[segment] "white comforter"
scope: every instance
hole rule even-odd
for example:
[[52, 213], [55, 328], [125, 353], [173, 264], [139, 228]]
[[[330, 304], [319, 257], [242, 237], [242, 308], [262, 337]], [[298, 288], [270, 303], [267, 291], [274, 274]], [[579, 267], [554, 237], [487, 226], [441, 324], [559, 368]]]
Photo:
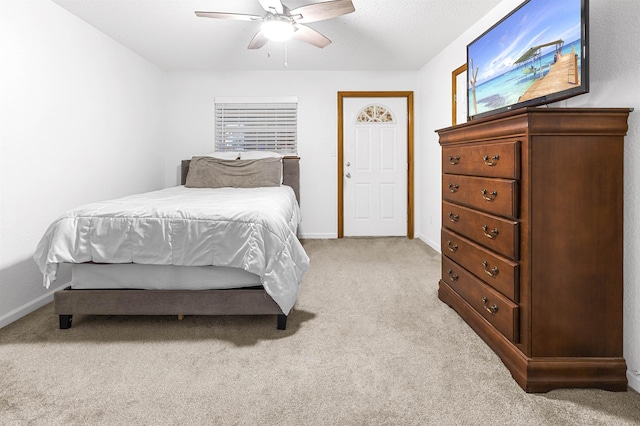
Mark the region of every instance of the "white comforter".
[[289, 187], [196, 189], [180, 186], [118, 199], [89, 204], [67, 212], [50, 225], [37, 247], [34, 258], [44, 276], [45, 287], [55, 280], [58, 264], [65, 262], [127, 263], [198, 266], [208, 265], [237, 267], [258, 275], [266, 291], [287, 315], [295, 303], [302, 276], [309, 266], [309, 260], [296, 235], [300, 214], [293, 190]]

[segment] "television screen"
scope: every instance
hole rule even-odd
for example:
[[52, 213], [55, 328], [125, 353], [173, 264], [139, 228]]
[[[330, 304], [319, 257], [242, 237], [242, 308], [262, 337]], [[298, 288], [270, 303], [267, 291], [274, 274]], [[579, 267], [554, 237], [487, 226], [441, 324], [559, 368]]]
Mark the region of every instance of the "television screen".
[[469, 120], [521, 107], [545, 104], [588, 92], [588, 33], [588, 0], [528, 0], [467, 46], [467, 72], [468, 88], [467, 115]]

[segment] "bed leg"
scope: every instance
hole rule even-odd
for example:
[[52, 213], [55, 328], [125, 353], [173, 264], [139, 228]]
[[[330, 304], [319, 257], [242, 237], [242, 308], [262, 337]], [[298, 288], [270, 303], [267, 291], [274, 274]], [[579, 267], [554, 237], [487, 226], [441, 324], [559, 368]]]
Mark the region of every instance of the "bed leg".
[[280, 330], [284, 330], [286, 329], [287, 319], [287, 315], [282, 314], [278, 314], [280, 315], [277, 315], [277, 329]]
[[182, 321], [184, 319], [184, 315], [182, 314], [178, 314], [177, 319], [179, 320], [177, 321]]
[[71, 328], [72, 322], [72, 315], [59, 315], [59, 328], [62, 329], [67, 329]]

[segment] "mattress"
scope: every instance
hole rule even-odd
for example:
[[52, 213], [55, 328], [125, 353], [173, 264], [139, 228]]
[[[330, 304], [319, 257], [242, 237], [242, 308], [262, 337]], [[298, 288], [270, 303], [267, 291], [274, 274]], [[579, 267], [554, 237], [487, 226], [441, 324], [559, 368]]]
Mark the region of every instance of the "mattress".
[[129, 264], [98, 264], [85, 263], [81, 264], [72, 264], [72, 279], [70, 284], [73, 289], [135, 289], [158, 290], [198, 290], [239, 288], [257, 286], [261, 285], [260, 277], [254, 274], [238, 268], [211, 266], [189, 266]]
[[288, 186], [249, 188], [188, 188], [180, 186], [131, 196], [89, 204], [66, 212], [49, 226], [37, 247], [34, 258], [44, 276], [45, 287], [55, 280], [59, 263], [80, 264], [90, 262], [97, 263], [184, 266], [220, 266], [238, 268], [257, 276], [266, 291], [287, 315], [295, 303], [303, 273], [309, 268], [309, 259], [296, 235], [301, 214], [293, 190]]

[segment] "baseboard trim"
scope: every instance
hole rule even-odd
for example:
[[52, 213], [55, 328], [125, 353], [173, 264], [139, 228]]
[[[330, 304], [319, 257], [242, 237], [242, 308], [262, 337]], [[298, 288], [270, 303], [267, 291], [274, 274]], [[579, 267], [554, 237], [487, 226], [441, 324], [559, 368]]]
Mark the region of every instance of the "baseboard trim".
[[[302, 233], [298, 236], [300, 240], [301, 239], [338, 239], [337, 234], [333, 233]], [[433, 241], [419, 234], [414, 236], [415, 238], [419, 239], [439, 253], [441, 252], [440, 240]]]
[[0, 329], [35, 311], [53, 301], [53, 294], [63, 288], [68, 286], [68, 283], [50, 290], [44, 294], [1, 316], [0, 317]]
[[300, 239], [336, 239], [337, 237], [337, 233], [301, 233], [299, 236]]
[[433, 249], [439, 253], [441, 253], [441, 251], [440, 240], [434, 241], [431, 240], [427, 238], [422, 235], [418, 235], [415, 237], [419, 239], [422, 241]]
[[628, 386], [638, 392], [640, 392], [640, 375], [638, 375], [632, 371], [628, 370], [627, 369], [627, 374], [626, 374], [628, 382]]

